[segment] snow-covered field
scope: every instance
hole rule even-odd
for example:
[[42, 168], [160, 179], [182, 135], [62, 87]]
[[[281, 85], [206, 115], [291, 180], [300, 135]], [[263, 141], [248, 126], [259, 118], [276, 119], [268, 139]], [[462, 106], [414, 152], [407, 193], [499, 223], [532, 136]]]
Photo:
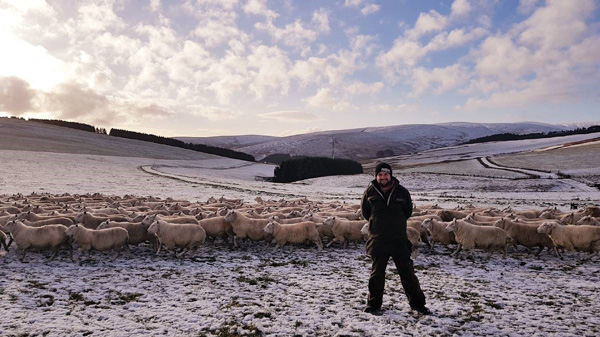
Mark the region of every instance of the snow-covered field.
[[[93, 262], [73, 264], [63, 252], [54, 262], [46, 262], [44, 254], [28, 253], [29, 263], [19, 263], [13, 252], [0, 257], [0, 336], [238, 336], [404, 336], [456, 335], [477, 336], [600, 336], [600, 294], [597, 287], [600, 276], [600, 257], [568, 253], [562, 261], [545, 252], [538, 259], [522, 251], [509, 253], [508, 259], [476, 250], [452, 259], [444, 248], [437, 248], [434, 254], [422, 252], [414, 262], [433, 315], [424, 318], [410, 313], [398, 276], [388, 270], [383, 316], [372, 316], [362, 312], [365, 301], [370, 264], [363, 247], [346, 249], [334, 247], [319, 253], [312, 247], [285, 247], [273, 254], [258, 244], [248, 244], [236, 251], [222, 246], [206, 246], [192, 259], [178, 260], [166, 255], [155, 257], [148, 246], [133, 248], [133, 257], [122, 257], [111, 263], [101, 254], [96, 254]], [[204, 201], [211, 197], [282, 199], [305, 196], [313, 200], [334, 200], [356, 204], [372, 175], [325, 177], [288, 184], [277, 184], [256, 180], [256, 176], [272, 176], [273, 166], [185, 153], [184, 160], [173, 160], [168, 147], [150, 149], [129, 140], [130, 153], [135, 153], [134, 147], [153, 156], [111, 156], [90, 146], [85, 154], [76, 151], [36, 152], [19, 149], [18, 142], [3, 137], [0, 144], [11, 144], [10, 149], [0, 147], [0, 194], [43, 192], [59, 194], [96, 192], [122, 196], [126, 194]], [[411, 192], [417, 204], [438, 203], [446, 208], [464, 204], [539, 208], [554, 205], [566, 211], [571, 200], [600, 205], [600, 192], [584, 189], [567, 179], [537, 179], [517, 180], [397, 171], [396, 175]], [[98, 137], [99, 146], [106, 141]], [[467, 170], [471, 162], [460, 168]]]

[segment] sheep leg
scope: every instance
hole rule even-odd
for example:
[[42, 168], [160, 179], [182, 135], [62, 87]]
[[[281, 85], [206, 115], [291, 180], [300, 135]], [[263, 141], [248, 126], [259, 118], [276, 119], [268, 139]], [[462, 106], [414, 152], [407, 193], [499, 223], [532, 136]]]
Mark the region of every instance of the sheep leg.
[[1, 243], [4, 248], [8, 253], [9, 251], [9, 250], [5, 241], [3, 240], [2, 239]]
[[462, 247], [463, 246], [459, 243], [456, 250], [450, 255], [455, 256], [460, 252], [460, 251]]
[[430, 248], [430, 252], [433, 252], [434, 251], [434, 247], [435, 241], [432, 240], [429, 247]]
[[121, 253], [121, 249], [123, 248], [120, 248], [116, 249], [116, 254], [111, 260], [111, 261], [115, 261], [120, 255]]
[[[27, 248], [23, 249], [23, 254], [21, 258], [19, 258], [20, 262], [25, 262], [24, 259], [25, 261], [25, 257], [27, 250]], [[18, 249], [17, 251], [17, 258], [18, 256]]]
[[54, 259], [57, 255], [59, 251], [60, 247], [59, 245], [54, 251], [53, 254], [48, 261], [49, 262], [54, 260]]
[[506, 258], [507, 254], [507, 248], [505, 244], [502, 248], [503, 252], [503, 258]]
[[183, 248], [180, 253], [176, 253], [176, 257], [178, 258], [182, 258], [189, 250], [188, 248]]
[[9, 241], [6, 247], [5, 248], [8, 252], [8, 247], [10, 247], [14, 240], [14, 239], [11, 233], [8, 234], [9, 238]]
[[544, 246], [542, 245], [538, 245], [539, 249], [538, 250], [535, 254], [536, 257], [539, 256], [539, 255], [542, 251], [544, 248]]
[[333, 238], [327, 245], [326, 247], [330, 247], [336, 240], [336, 238]]
[[319, 252], [323, 250], [323, 245], [320, 239], [320, 238], [314, 241], [317, 246], [317, 248]]

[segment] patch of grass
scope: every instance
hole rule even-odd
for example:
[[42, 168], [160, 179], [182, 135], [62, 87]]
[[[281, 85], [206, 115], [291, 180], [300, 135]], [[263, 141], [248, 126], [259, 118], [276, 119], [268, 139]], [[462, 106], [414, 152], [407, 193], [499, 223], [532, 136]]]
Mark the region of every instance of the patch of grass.
[[[241, 327], [238, 327], [236, 322], [230, 322], [216, 330], [210, 329], [205, 329], [199, 336], [205, 336], [230, 337], [263, 337], [263, 332], [259, 330], [256, 326], [252, 325], [244, 324]], [[240, 328], [244, 332], [240, 333], [238, 331]]]
[[140, 297], [144, 295], [140, 293], [122, 293], [118, 291], [109, 291], [110, 293], [108, 297], [109, 302], [110, 304], [119, 305], [124, 305], [130, 302], [132, 302], [136, 301]]
[[51, 306], [53, 305], [55, 301], [54, 296], [53, 296], [49, 294], [45, 294], [41, 296], [42, 300], [38, 303], [38, 307]]
[[45, 290], [46, 289], [46, 285], [48, 285], [48, 283], [38, 282], [40, 281], [34, 280], [29, 280], [28, 283], [31, 288], [41, 289]]
[[259, 313], [255, 313], [254, 316], [256, 318], [260, 318], [258, 319], [265, 318], [271, 318], [271, 314], [269, 313], [261, 312], [257, 312]]
[[82, 295], [78, 293], [70, 293], [69, 297], [69, 301], [77, 302], [79, 301], [83, 301], [84, 299], [83, 295]]

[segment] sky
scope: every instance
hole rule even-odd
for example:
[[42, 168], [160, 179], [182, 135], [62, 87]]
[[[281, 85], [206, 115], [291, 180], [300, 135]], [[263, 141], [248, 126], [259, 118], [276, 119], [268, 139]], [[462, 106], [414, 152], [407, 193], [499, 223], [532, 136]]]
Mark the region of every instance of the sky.
[[405, 124], [426, 124], [458, 121], [486, 123], [532, 121], [551, 123], [570, 123], [600, 121], [600, 41], [599, 1], [529, 0], [380, 1], [364, 0], [180, 0], [106, 0], [78, 1], [0, 0], [0, 116], [60, 119], [86, 123], [105, 128], [118, 128], [167, 136], [209, 136], [254, 134], [280, 136], [319, 131]]

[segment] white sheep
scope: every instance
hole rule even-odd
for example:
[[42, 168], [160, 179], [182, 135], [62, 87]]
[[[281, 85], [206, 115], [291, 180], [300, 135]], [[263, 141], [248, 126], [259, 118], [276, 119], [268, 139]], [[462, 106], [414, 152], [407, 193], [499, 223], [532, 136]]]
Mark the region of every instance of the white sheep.
[[155, 236], [147, 232], [150, 225], [146, 225], [140, 222], [117, 222], [108, 220], [101, 223], [97, 228], [98, 230], [102, 229], [111, 228], [116, 228], [118, 227], [127, 230], [129, 235], [128, 244], [131, 245], [139, 245], [139, 244], [147, 241], [151, 243], [155, 243], [156, 241]]
[[600, 226], [600, 222], [597, 218], [590, 216], [584, 216], [578, 221], [577, 221], [576, 225], [581, 225], [596, 226]]
[[[19, 258], [22, 263], [24, 261], [27, 250], [31, 248], [43, 250], [48, 249], [54, 250], [54, 252], [50, 259], [53, 260], [56, 256], [61, 246], [66, 246], [70, 251], [70, 256], [72, 260], [72, 248], [66, 235], [67, 227], [60, 225], [50, 225], [42, 227], [30, 227], [25, 225], [19, 221], [12, 221], [0, 228], [0, 230], [10, 233], [17, 245], [17, 257], [19, 257], [19, 250], [23, 250], [23, 255]], [[7, 250], [9, 249], [5, 246]]]
[[155, 222], [155, 221], [162, 220], [169, 223], [190, 224], [194, 224], [198, 225], [199, 224], [198, 220], [194, 217], [193, 216], [189, 216], [173, 217], [163, 216], [159, 214], [155, 214], [151, 215], [147, 215], [142, 221], [143, 224], [148, 226]]
[[234, 240], [234, 244], [237, 248], [237, 239], [241, 239], [248, 238], [255, 241], [264, 240], [267, 233], [264, 232], [264, 228], [270, 220], [266, 219], [254, 219], [246, 217], [241, 213], [235, 210], [229, 211], [225, 217], [225, 222], [231, 223], [234, 234], [235, 232]]
[[66, 231], [67, 236], [72, 237], [78, 244], [80, 253], [88, 252], [88, 258], [91, 258], [91, 250], [102, 251], [116, 250], [117, 254], [112, 260], [114, 260], [120, 255], [121, 251], [124, 247], [129, 252], [128, 243], [129, 235], [126, 229], [122, 228], [109, 228], [98, 230], [90, 229], [80, 224], [76, 224], [69, 227]]
[[498, 249], [503, 249], [503, 256], [506, 257], [506, 245], [509, 238], [504, 230], [496, 227], [480, 226], [474, 225], [462, 220], [453, 219], [447, 226], [446, 230], [450, 232], [454, 232], [458, 247], [452, 254], [453, 256], [457, 255], [461, 248], [470, 249], [480, 248], [492, 251]]
[[120, 222], [127, 222], [131, 221], [127, 218], [122, 216], [110, 216], [106, 217], [102, 216], [96, 216], [86, 211], [77, 214], [74, 218], [74, 223], [81, 223], [85, 227], [89, 229], [95, 229], [103, 222], [108, 220]]
[[7, 237], [5, 233], [1, 231], [0, 232], [0, 243], [8, 253], [9, 249], [6, 243]]
[[156, 253], [158, 255], [163, 244], [167, 250], [174, 250], [178, 248], [182, 249], [180, 253], [175, 252], [176, 257], [181, 257], [191, 250], [193, 255], [199, 247], [204, 244], [206, 237], [206, 232], [201, 226], [193, 224], [179, 224], [171, 223], [161, 220], [157, 220], [148, 227], [148, 232], [156, 235], [159, 242], [159, 247]]
[[547, 221], [538, 227], [537, 231], [548, 235], [552, 241], [555, 247], [555, 252], [557, 253], [556, 247], [562, 247], [566, 250], [573, 251], [596, 252], [597, 254], [600, 250], [600, 227], [583, 225], [579, 226], [569, 225], [562, 225], [556, 222]]
[[539, 225], [526, 223], [518, 221], [512, 221], [507, 218], [501, 218], [494, 223], [494, 226], [503, 229], [512, 240], [514, 245], [519, 244], [524, 246], [529, 249], [535, 246], [539, 247], [539, 249], [535, 254], [537, 257], [545, 247], [550, 249], [554, 248], [552, 241], [547, 235], [539, 233], [538, 230]]
[[217, 217], [207, 218], [199, 221], [200, 226], [205, 230], [207, 236], [215, 238], [220, 237], [224, 239], [227, 243], [229, 237], [234, 237], [233, 229], [231, 223], [225, 221], [225, 216], [219, 216]]
[[304, 243], [306, 241], [310, 241], [316, 244], [318, 251], [322, 251], [323, 247], [317, 227], [315, 223], [310, 221], [306, 221], [292, 224], [280, 224], [274, 221], [270, 221], [264, 228], [264, 232], [272, 235], [276, 246], [273, 251], [277, 250], [279, 247], [283, 246], [287, 243], [296, 244]]
[[360, 232], [366, 222], [363, 220], [348, 220], [335, 216], [330, 216], [324, 220], [323, 224], [325, 225], [332, 226], [332, 232], [334, 236], [333, 240], [328, 243], [327, 247], [331, 246], [334, 242], [338, 241], [342, 244], [344, 248], [348, 246], [348, 241], [353, 241], [356, 248], [359, 240], [363, 239], [363, 234]]
[[433, 250], [434, 244], [438, 242], [443, 245], [446, 246], [450, 244], [457, 244], [454, 233], [446, 231], [448, 223], [437, 220], [433, 218], [422, 220], [421, 227], [427, 230], [431, 237], [431, 243], [430, 250]]

